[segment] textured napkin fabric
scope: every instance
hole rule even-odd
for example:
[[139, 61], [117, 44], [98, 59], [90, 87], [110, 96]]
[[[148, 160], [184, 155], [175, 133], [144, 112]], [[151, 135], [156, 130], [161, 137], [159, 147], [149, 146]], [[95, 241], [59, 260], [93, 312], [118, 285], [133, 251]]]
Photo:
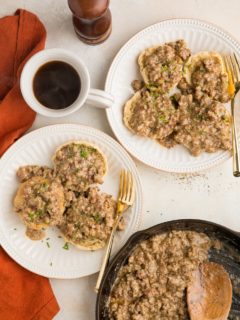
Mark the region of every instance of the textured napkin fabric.
[[0, 299], [0, 320], [51, 320], [59, 310], [59, 307], [53, 293], [48, 279], [42, 277], [34, 274], [28, 271], [17, 264], [1, 249], [0, 252], [0, 286], [1, 290]]
[[26, 61], [35, 53], [44, 48], [46, 36], [46, 30], [36, 15], [24, 10], [17, 10], [14, 16], [8, 16], [0, 19], [0, 157], [6, 149], [31, 126], [35, 118], [35, 112], [27, 106], [21, 94], [19, 82], [21, 71]]
[[[0, 19], [0, 155], [22, 134], [31, 126], [35, 118], [35, 114], [25, 103], [21, 95], [19, 85], [19, 80], [20, 74], [25, 62], [35, 53], [44, 48], [46, 33], [44, 26], [35, 15], [24, 10], [18, 10], [14, 16], [5, 17]], [[59, 310], [59, 307], [53, 293], [48, 279], [34, 274], [28, 271], [17, 264], [0, 248], [0, 320], [51, 320]]]

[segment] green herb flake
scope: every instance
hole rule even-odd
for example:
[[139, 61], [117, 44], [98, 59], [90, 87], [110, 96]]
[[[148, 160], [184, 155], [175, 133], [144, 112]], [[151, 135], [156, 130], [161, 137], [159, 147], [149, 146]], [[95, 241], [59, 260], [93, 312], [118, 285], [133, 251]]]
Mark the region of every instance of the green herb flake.
[[[77, 230], [81, 229], [82, 224], [79, 222], [74, 224], [74, 228], [78, 229]], [[83, 213], [84, 215], [86, 214], [84, 213]], [[82, 212], [81, 211], [81, 213], [82, 213]]]
[[230, 118], [228, 116], [224, 115], [221, 117], [224, 122], [226, 123], [230, 123]]
[[14, 228], [15, 232], [17, 229], [18, 228]]
[[168, 121], [165, 116], [166, 115], [160, 114], [159, 116], [159, 120], [163, 123], [168, 123]]
[[150, 95], [154, 98], [156, 99], [157, 98], [160, 96], [160, 92], [156, 91], [150, 91]]
[[100, 214], [99, 213], [95, 213], [97, 214], [93, 216], [94, 221], [98, 224], [101, 222], [102, 218]]
[[41, 193], [46, 191], [47, 190], [49, 185], [47, 185], [49, 184], [45, 182], [43, 183], [42, 183], [39, 185], [38, 186], [35, 190], [35, 195], [37, 196]]
[[169, 66], [167, 65], [162, 65], [161, 70], [162, 72], [167, 71], [169, 70]]
[[69, 246], [68, 242], [66, 242], [63, 247], [63, 249], [68, 250], [69, 250]]
[[199, 114], [198, 114], [195, 116], [197, 120], [202, 121], [203, 119], [203, 115]]
[[30, 212], [29, 211], [28, 216], [31, 222], [33, 222], [35, 217], [35, 216], [34, 212]]
[[77, 230], [72, 234], [72, 238], [75, 240], [78, 238], [77, 233], [78, 231]]
[[43, 210], [39, 209], [33, 212], [29, 212], [28, 215], [29, 218], [31, 222], [32, 222], [38, 218], [41, 218], [44, 214]]
[[48, 187], [48, 183], [44, 182], [45, 183], [42, 183], [40, 187], [42, 191], [43, 189], [45, 191]]
[[50, 266], [52, 266], [52, 262], [51, 261]]
[[47, 247], [50, 248], [50, 246], [49, 242], [46, 242]]
[[148, 84], [150, 87], [155, 87], [156, 89], [159, 85], [159, 84], [155, 82], [151, 82]]
[[34, 214], [35, 214], [36, 217], [42, 217], [44, 214], [43, 210], [39, 209], [40, 210], [36, 210]]
[[88, 152], [86, 150], [82, 149], [80, 151], [80, 156], [85, 159], [88, 157]]

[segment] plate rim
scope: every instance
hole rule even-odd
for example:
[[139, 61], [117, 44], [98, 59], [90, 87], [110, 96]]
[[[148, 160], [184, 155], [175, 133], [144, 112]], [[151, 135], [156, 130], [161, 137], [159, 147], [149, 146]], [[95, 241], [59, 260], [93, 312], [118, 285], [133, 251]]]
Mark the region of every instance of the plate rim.
[[[123, 44], [114, 57], [108, 71], [105, 82], [105, 86], [104, 88], [106, 92], [111, 92], [110, 87], [114, 76], [115, 70], [122, 57], [127, 51], [128, 48], [144, 34], [159, 27], [159, 28], [164, 27], [164, 25], [170, 26], [175, 25], [186, 25], [203, 27], [207, 30], [211, 31], [216, 34], [221, 35], [223, 38], [228, 40], [235, 48], [238, 54], [240, 55], [240, 43], [232, 34], [216, 24], [210, 22], [202, 19], [188, 18], [169, 18], [156, 23], [150, 25], [142, 29], [136, 33], [128, 40]], [[112, 108], [105, 110], [109, 125], [114, 135], [117, 140], [126, 150], [133, 158], [146, 165], [149, 167], [160, 171], [172, 173], [180, 173], [185, 174], [196, 173], [201, 171], [205, 171], [211, 168], [218, 166], [223, 163], [232, 158], [232, 154], [227, 151], [223, 151], [220, 157], [211, 161], [209, 164], [209, 160], [205, 160], [202, 164], [196, 164], [192, 167], [182, 166], [180, 169], [177, 165], [175, 168], [164, 165], [158, 165], [153, 162], [142, 158], [141, 155], [135, 153], [133, 149], [122, 139], [119, 134], [111, 119], [112, 112]]]
[[[60, 128], [64, 128], [68, 127], [69, 129], [73, 128], [87, 130], [91, 130], [99, 135], [100, 135], [110, 142], [113, 146], [117, 147], [124, 156], [124, 158], [127, 158], [128, 164], [130, 164], [134, 171], [137, 188], [139, 192], [138, 201], [138, 218], [136, 222], [135, 226], [131, 233], [132, 234], [136, 232], [141, 229], [143, 218], [143, 190], [142, 185], [141, 178], [136, 165], [132, 158], [122, 146], [112, 137], [106, 133], [100, 130], [90, 126], [81, 124], [71, 123], [63, 123], [61, 124], [47, 125], [43, 127], [36, 129], [25, 134], [14, 143], [10, 146], [0, 159], [0, 177], [1, 175], [1, 171], [6, 167], [6, 162], [14, 156], [14, 151], [19, 148], [23, 148], [24, 144], [28, 141], [29, 137], [35, 138], [43, 132]], [[54, 272], [52, 268], [49, 268], [49, 270], [39, 270], [37, 266], [33, 263], [29, 265], [27, 260], [29, 259], [28, 257], [24, 258], [18, 254], [14, 247], [12, 247], [8, 240], [0, 228], [0, 245], [9, 256], [17, 263], [24, 268], [36, 274], [52, 279], [75, 279], [91, 275], [95, 273], [79, 273], [74, 270], [70, 276], [65, 274], [61, 276], [60, 273]], [[123, 246], [125, 243], [129, 237], [124, 241]], [[1, 220], [0, 223], [1, 226]]]

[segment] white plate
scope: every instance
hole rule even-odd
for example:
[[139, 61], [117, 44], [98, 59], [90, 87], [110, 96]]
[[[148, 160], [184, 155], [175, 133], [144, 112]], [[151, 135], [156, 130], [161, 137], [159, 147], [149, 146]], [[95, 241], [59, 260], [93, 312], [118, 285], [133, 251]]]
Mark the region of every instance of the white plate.
[[30, 164], [51, 165], [51, 157], [57, 147], [66, 142], [72, 140], [84, 140], [95, 144], [103, 151], [107, 158], [109, 168], [103, 184], [100, 188], [116, 197], [117, 195], [119, 179], [119, 173], [122, 168], [130, 170], [133, 174], [136, 184], [136, 200], [134, 206], [126, 212], [126, 228], [124, 232], [119, 232], [116, 236], [114, 244], [113, 253], [121, 247], [129, 237], [133, 233], [138, 230], [140, 223], [142, 212], [142, 194], [140, 181], [135, 164], [126, 152], [117, 142], [107, 135], [95, 129], [79, 125], [65, 124], [45, 127], [32, 132], [23, 137], [14, 144], [4, 155], [0, 161], [0, 243], [6, 251], [14, 260], [27, 269], [33, 272], [47, 277], [58, 278], [75, 278], [85, 276], [99, 271], [102, 257], [104, 250], [94, 251], [96, 252], [78, 250], [73, 246], [69, 244], [69, 250], [63, 250], [64, 240], [58, 237], [59, 233], [56, 228], [48, 229], [46, 238], [42, 241], [32, 241], [25, 236], [25, 227], [17, 215], [13, 212], [12, 205], [13, 198], [19, 184], [16, 178], [16, 171], [19, 166]]
[[178, 39], [185, 39], [193, 53], [205, 50], [214, 50], [223, 53], [229, 53], [233, 51], [240, 55], [240, 44], [227, 33], [215, 26], [198, 20], [188, 19], [175, 19], [161, 22], [151, 26], [140, 32], [132, 38], [124, 45], [115, 58], [110, 68], [106, 81], [105, 90], [113, 95], [115, 99], [114, 107], [106, 111], [109, 122], [117, 138], [126, 149], [136, 158], [146, 164], [155, 168], [172, 172], [194, 172], [206, 169], [216, 165], [230, 158], [230, 153], [226, 151], [220, 151], [212, 154], [204, 153], [197, 157], [191, 156], [187, 149], [179, 145], [171, 149], [164, 148], [151, 139], [140, 137], [131, 133], [124, 125], [122, 120], [123, 108], [125, 102], [130, 98], [133, 93], [131, 86], [132, 79], [140, 79], [137, 63], [137, 58], [140, 52], [149, 47]]

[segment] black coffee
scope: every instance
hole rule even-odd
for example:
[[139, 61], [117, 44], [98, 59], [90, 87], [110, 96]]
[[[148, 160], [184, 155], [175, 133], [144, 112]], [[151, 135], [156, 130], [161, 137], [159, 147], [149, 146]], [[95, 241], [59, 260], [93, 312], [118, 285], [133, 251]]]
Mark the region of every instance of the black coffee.
[[76, 70], [69, 64], [65, 62], [61, 61], [51, 61], [41, 66], [37, 71], [34, 77], [33, 82], [33, 89], [36, 99], [43, 105], [48, 108], [53, 109], [62, 109], [66, 108], [72, 104], [76, 100], [79, 95], [81, 88], [81, 81], [79, 76]]

